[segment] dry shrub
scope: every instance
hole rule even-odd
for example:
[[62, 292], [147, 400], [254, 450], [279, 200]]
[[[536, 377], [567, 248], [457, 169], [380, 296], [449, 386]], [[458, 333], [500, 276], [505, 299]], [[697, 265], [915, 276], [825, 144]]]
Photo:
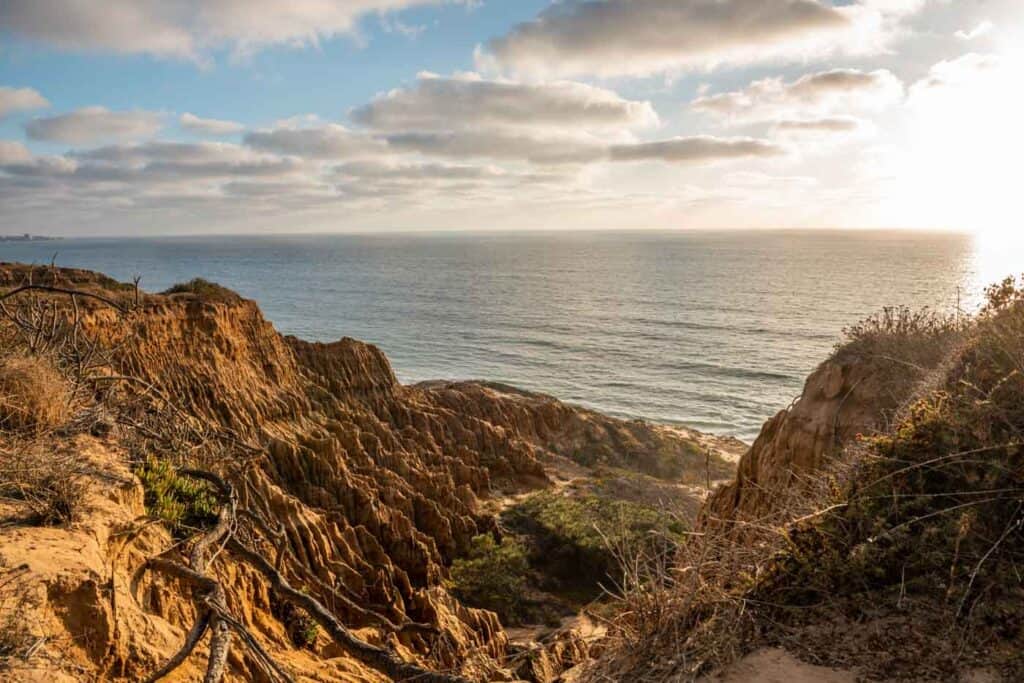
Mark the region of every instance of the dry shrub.
[[72, 394], [64, 377], [47, 359], [36, 356], [13, 355], [0, 361], [0, 429], [8, 431], [46, 431], [60, 426], [68, 419]]
[[827, 477], [820, 485], [802, 488], [802, 494], [780, 502], [769, 517], [753, 520], [718, 520], [686, 535], [685, 542], [671, 546], [646, 542], [642, 545], [610, 544], [610, 550], [618, 560], [620, 581], [610, 591], [614, 616], [606, 622], [608, 629], [604, 655], [587, 670], [582, 680], [597, 682], [630, 680], [639, 683], [690, 680], [719, 669], [738, 659], [756, 642], [760, 629], [749, 597], [775, 556], [786, 547], [785, 521], [806, 516], [807, 511], [819, 508], [835, 486], [835, 477]]
[[960, 335], [970, 324], [970, 318], [959, 313], [942, 313], [926, 308], [918, 310], [903, 306], [886, 308], [844, 329], [845, 341], [836, 348], [834, 357], [855, 356], [865, 356], [888, 357], [926, 367], [936, 365], [948, 352], [951, 341]]
[[0, 569], [0, 673], [8, 668], [12, 660], [27, 660], [41, 640], [32, 632], [31, 623], [25, 616], [35, 605], [35, 601], [19, 580], [25, 568], [17, 567], [6, 570]]
[[[972, 324], [941, 385], [912, 404], [889, 433], [863, 440], [863, 454], [836, 507], [807, 524], [788, 530], [789, 545], [751, 595], [772, 608], [763, 610], [765, 619], [785, 626], [774, 635], [792, 648], [829, 663], [857, 667], [868, 677], [954, 679], [958, 671], [983, 665], [995, 668], [1012, 680], [1020, 680], [1024, 670], [1024, 580], [1019, 567], [1024, 555], [1024, 293], [1015, 282], [990, 289], [990, 303]], [[871, 635], [881, 628], [914, 633], [913, 643], [897, 643]], [[848, 628], [824, 632], [821, 624], [848, 623]]]
[[55, 452], [42, 440], [34, 438], [30, 440], [22, 439], [11, 445], [0, 445], [0, 499], [12, 504], [23, 513], [23, 521], [44, 526], [54, 526], [71, 524], [79, 520], [84, 513], [83, 502], [86, 491], [85, 475], [71, 452]]
[[[956, 680], [958, 672], [986, 665], [1014, 681], [1024, 677], [1024, 441], [1024, 282], [1009, 280], [989, 289], [989, 305], [969, 320], [892, 309], [852, 329], [848, 344], [837, 351], [871, 361], [880, 357], [892, 362], [893, 382], [917, 381], [929, 374], [927, 387], [913, 391], [889, 432], [852, 443], [825, 471], [816, 473], [816, 492], [807, 499], [782, 502], [774, 518], [731, 522], [693, 536], [671, 560], [623, 554], [624, 579], [607, 654], [593, 666], [587, 680], [673, 681], [690, 679], [722, 666], [760, 645], [780, 645], [815, 663], [854, 668], [870, 679]], [[897, 374], [898, 369], [935, 368], [934, 372]]]

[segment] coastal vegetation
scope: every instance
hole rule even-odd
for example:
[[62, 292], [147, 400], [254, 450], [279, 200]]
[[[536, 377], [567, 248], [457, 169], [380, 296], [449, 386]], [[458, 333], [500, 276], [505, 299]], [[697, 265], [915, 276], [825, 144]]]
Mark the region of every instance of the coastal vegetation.
[[453, 563], [450, 573], [450, 584], [455, 595], [468, 604], [493, 611], [500, 616], [504, 625], [516, 625], [534, 616], [526, 602], [527, 575], [530, 570], [526, 549], [515, 537], [506, 537], [497, 542], [491, 534], [481, 534], [472, 539], [469, 551]]
[[183, 283], [178, 283], [163, 291], [163, 295], [172, 296], [178, 294], [186, 294], [191, 295], [202, 301], [228, 303], [236, 303], [242, 299], [238, 294], [223, 286], [202, 278], [195, 278]]
[[[881, 401], [889, 412], [876, 432], [859, 434], [837, 449], [809, 479], [800, 503], [760, 512], [760, 523], [737, 508], [729, 519], [706, 519], [700, 536], [687, 543], [671, 565], [642, 567], [627, 584], [609, 652], [592, 675], [658, 680], [695, 675], [727, 665], [760, 646], [780, 645], [809, 661], [846, 668], [873, 679], [946, 678], [958, 671], [987, 670], [1012, 681], [1023, 675], [1024, 587], [1018, 567], [1024, 550], [1024, 294], [1021, 281], [1010, 279], [988, 289], [987, 305], [975, 316], [945, 316], [892, 309], [853, 327], [833, 358], [845, 362], [883, 361]], [[882, 634], [895, 632], [905, 636], [894, 640]]]

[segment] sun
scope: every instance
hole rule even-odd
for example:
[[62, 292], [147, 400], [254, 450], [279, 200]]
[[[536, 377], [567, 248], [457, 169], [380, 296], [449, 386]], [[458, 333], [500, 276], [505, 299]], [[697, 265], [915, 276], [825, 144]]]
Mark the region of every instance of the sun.
[[1024, 185], [1021, 181], [1021, 165], [1024, 161], [1024, 89], [1019, 88], [1024, 75], [1024, 51], [995, 54], [970, 53], [935, 65], [928, 76], [911, 87], [908, 97], [905, 139], [895, 157], [893, 204], [902, 221], [919, 227], [950, 228], [974, 233], [989, 241], [1000, 238], [1014, 240], [1024, 231]]

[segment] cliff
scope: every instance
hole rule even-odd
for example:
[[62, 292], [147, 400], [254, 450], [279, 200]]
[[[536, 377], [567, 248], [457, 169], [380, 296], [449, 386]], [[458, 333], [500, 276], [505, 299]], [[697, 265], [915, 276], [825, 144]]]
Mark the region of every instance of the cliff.
[[[858, 438], [889, 432], [913, 397], [924, 394], [937, 383], [954, 360], [959, 333], [955, 323], [928, 312], [917, 314], [901, 309], [889, 309], [848, 330], [851, 337], [809, 375], [800, 394], [792, 404], [766, 421], [751, 447], [741, 456], [734, 480], [715, 490], [703, 508], [703, 521], [714, 526], [745, 520], [757, 520], [784, 523], [790, 515], [808, 512], [808, 496], [820, 487], [822, 470], [837, 470], [850, 455], [848, 449]], [[917, 322], [893, 320], [893, 316], [913, 317]]]
[[1018, 565], [1024, 546], [1024, 450], [1024, 283], [1011, 278], [988, 289], [986, 305], [974, 316], [890, 308], [848, 329], [846, 341], [810, 375], [798, 400], [769, 420], [741, 459], [736, 478], [711, 494], [700, 513], [700, 529], [666, 565], [648, 566], [611, 623], [603, 654], [577, 671], [574, 681], [639, 680], [746, 680], [756, 675], [782, 680], [1020, 680], [1024, 672], [1024, 587]]
[[[223, 670], [226, 680], [385, 681], [427, 672], [476, 680], [511, 680], [508, 639], [495, 613], [464, 605], [449, 592], [448, 569], [479, 534], [497, 533], [497, 519], [486, 502], [514, 493], [552, 488], [551, 462], [566, 457], [586, 468], [611, 464], [675, 481], [704, 482], [732, 471], [717, 446], [733, 446], [691, 432], [615, 419], [513, 389], [474, 383], [401, 386], [380, 349], [348, 338], [324, 345], [281, 336], [253, 303], [212, 284], [196, 281], [159, 296], [85, 271], [0, 264], [1, 374], [18, 379], [14, 367], [25, 363], [50, 377], [41, 390], [67, 393], [67, 408], [57, 419], [20, 418], [37, 388], [0, 377], [0, 486], [3, 490], [0, 571], [0, 616], [10, 631], [0, 648], [8, 667], [0, 680], [139, 680], [151, 675], [186, 643], [193, 645], [166, 680], [195, 680], [222, 654], [203, 633], [234, 632]], [[564, 667], [586, 651], [563, 642], [556, 649]], [[36, 503], [55, 508], [55, 515], [36, 515]]]

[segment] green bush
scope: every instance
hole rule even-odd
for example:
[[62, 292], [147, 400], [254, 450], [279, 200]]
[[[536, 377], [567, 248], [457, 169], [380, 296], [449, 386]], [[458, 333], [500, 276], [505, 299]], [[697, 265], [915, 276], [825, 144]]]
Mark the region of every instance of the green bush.
[[631, 501], [611, 499], [589, 493], [572, 496], [546, 491], [534, 495], [505, 512], [504, 521], [517, 532], [531, 538], [530, 559], [533, 565], [541, 568], [544, 575], [553, 577], [562, 583], [561, 589], [577, 593], [582, 601], [596, 597], [600, 584], [618, 579], [619, 560], [614, 553], [618, 551], [642, 553], [674, 546], [680, 539], [682, 525], [674, 516]]
[[144, 501], [148, 514], [164, 520], [176, 535], [181, 535], [195, 529], [212, 525], [217, 520], [218, 504], [215, 494], [206, 482], [198, 481], [180, 475], [172, 465], [166, 461], [150, 457], [136, 468], [135, 472], [142, 483], [145, 493]]
[[203, 301], [213, 302], [232, 303], [240, 301], [241, 297], [231, 290], [216, 283], [200, 278], [196, 278], [187, 282], [176, 284], [161, 293], [165, 295], [190, 294]]
[[496, 612], [505, 624], [515, 623], [526, 616], [524, 596], [529, 568], [526, 551], [522, 544], [514, 538], [506, 537], [499, 544], [490, 533], [473, 537], [468, 555], [456, 560], [451, 567], [449, 587], [456, 596], [467, 604]]
[[293, 645], [299, 648], [310, 649], [315, 645], [319, 632], [319, 625], [306, 611], [290, 603], [280, 602], [272, 596], [271, 601], [271, 611], [282, 623]]

